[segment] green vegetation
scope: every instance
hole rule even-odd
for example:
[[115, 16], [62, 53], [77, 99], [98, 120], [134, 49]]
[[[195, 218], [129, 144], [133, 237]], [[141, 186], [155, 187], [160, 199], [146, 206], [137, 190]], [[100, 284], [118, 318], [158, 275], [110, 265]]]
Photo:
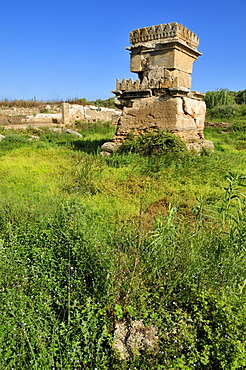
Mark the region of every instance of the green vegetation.
[[[41, 101], [37, 100], [36, 100], [35, 96], [34, 98], [27, 100], [14, 100], [2, 99], [0, 102], [0, 107], [20, 107], [24, 108], [37, 107], [41, 107], [45, 104], [52, 105], [50, 106], [56, 105], [60, 105], [63, 101], [64, 100], [58, 100], [60, 101], [54, 100]], [[111, 97], [107, 99], [97, 99], [94, 101], [89, 101], [88, 102], [86, 98], [69, 98], [64, 101], [72, 104], [77, 104], [85, 106], [86, 105], [93, 105], [99, 107], [115, 108], [115, 106], [114, 101], [115, 101], [114, 97]], [[42, 113], [49, 113], [49, 109], [48, 111]]]
[[87, 101], [87, 99], [85, 98], [79, 98], [81, 99], [75, 98], [71, 99], [70, 97], [67, 101], [67, 102], [73, 104], [79, 104], [84, 106], [89, 105], [91, 105], [99, 107], [114, 108], [115, 110], [115, 99], [114, 97], [110, 97], [110, 98], [104, 100], [100, 99], [97, 99], [93, 101]]
[[245, 90], [237, 91], [231, 91], [227, 89], [219, 89], [221, 90], [213, 91], [209, 91], [205, 94], [205, 98], [204, 99], [206, 103], [207, 108], [210, 109], [214, 108], [214, 107], [230, 105], [234, 104], [241, 105], [245, 105], [246, 103], [246, 88]]
[[[47, 130], [1, 131], [6, 137], [0, 143], [0, 231], [0, 287], [1, 291], [0, 358], [0, 369], [126, 370], [173, 369], [237, 370], [246, 368], [246, 270], [245, 266], [246, 206], [245, 131], [229, 129], [225, 135], [220, 127], [208, 127], [205, 132], [206, 138], [215, 141], [215, 154], [198, 156], [188, 153], [172, 135], [145, 136], [127, 143], [125, 147], [130, 149], [103, 158], [100, 153], [100, 143], [112, 139], [114, 129], [108, 124], [89, 124], [77, 123], [77, 130], [84, 134], [81, 140], [70, 134], [60, 134]], [[119, 355], [113, 348], [114, 328], [119, 321], [130, 325], [135, 320], [142, 320], [145, 326], [153, 325], [158, 331], [158, 339], [154, 346], [133, 350], [128, 360], [120, 360]], [[40, 140], [30, 139], [30, 134], [40, 136]]]
[[188, 153], [185, 143], [181, 139], [174, 135], [164, 131], [156, 131], [158, 130], [145, 134], [137, 136], [139, 137], [134, 138], [132, 133], [128, 134], [128, 138], [118, 150], [118, 153], [137, 153], [143, 156], [150, 156], [157, 155], [158, 157], [165, 155], [165, 159], [167, 159], [167, 154], [171, 154], [173, 158], [180, 158], [178, 157], [183, 156]]
[[224, 106], [229, 105], [235, 103], [235, 92], [232, 92], [227, 89], [219, 89], [221, 90], [213, 91], [208, 91], [205, 96], [205, 100], [207, 108], [210, 109], [215, 108], [213, 107]]
[[204, 99], [206, 103], [207, 109], [207, 115], [206, 117], [207, 121], [217, 122], [221, 122], [221, 121], [233, 123], [233, 127], [231, 129], [235, 131], [237, 130], [244, 131], [246, 126], [246, 90], [236, 92], [225, 89], [223, 89], [216, 91], [208, 91], [206, 94]]
[[114, 97], [110, 97], [110, 98], [104, 100], [100, 99], [96, 99], [95, 101], [87, 101], [86, 104], [93, 105], [100, 107], [115, 108], [115, 99]]

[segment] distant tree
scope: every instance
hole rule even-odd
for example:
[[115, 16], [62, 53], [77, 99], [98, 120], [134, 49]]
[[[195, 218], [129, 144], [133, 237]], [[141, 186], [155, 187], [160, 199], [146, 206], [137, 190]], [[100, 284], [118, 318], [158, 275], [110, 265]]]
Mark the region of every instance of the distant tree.
[[96, 99], [95, 101], [87, 101], [87, 99], [85, 98], [75, 98], [73, 99], [69, 98], [65, 101], [71, 104], [79, 104], [84, 106], [89, 105], [93, 105], [99, 107], [115, 108], [115, 101], [114, 97], [110, 97], [110, 98], [104, 100], [100, 99]]
[[100, 107], [115, 108], [114, 97], [111, 97], [105, 100], [99, 99], [98, 99], [94, 101], [88, 101], [87, 104], [95, 105], [96, 106]]
[[82, 99], [78, 99], [77, 102], [82, 105], [84, 106], [88, 103], [86, 98], [80, 98]]
[[209, 109], [213, 108], [217, 106], [224, 106], [228, 105], [233, 104], [235, 103], [234, 92], [230, 91], [227, 89], [219, 89], [221, 90], [213, 91], [208, 91], [206, 94], [204, 99], [207, 107]]
[[244, 90], [243, 90], [236, 92], [235, 96], [235, 100], [237, 104], [246, 104], [246, 89]]

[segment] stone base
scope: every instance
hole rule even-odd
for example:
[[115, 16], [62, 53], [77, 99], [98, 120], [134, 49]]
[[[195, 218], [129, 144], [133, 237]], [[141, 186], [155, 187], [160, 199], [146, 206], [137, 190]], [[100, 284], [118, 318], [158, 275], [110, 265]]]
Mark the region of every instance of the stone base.
[[[197, 153], [199, 156], [203, 150], [205, 150], [209, 152], [214, 152], [214, 145], [212, 141], [208, 140], [198, 140], [200, 141], [195, 141], [187, 143], [186, 144], [187, 149], [191, 152]], [[101, 153], [102, 156], [108, 156], [110, 155], [118, 149], [122, 144], [122, 141], [121, 143], [109, 142], [105, 142], [101, 147], [102, 150]], [[0, 142], [1, 140], [1, 136], [3, 135], [0, 135]]]
[[204, 139], [203, 133], [206, 109], [205, 102], [197, 98], [192, 96], [178, 94], [175, 97], [172, 93], [163, 95], [131, 100], [131, 104], [129, 104], [123, 108], [122, 113], [118, 120], [117, 128], [114, 140], [116, 142], [120, 142], [124, 141], [129, 133], [137, 135], [155, 130], [164, 130], [172, 133], [178, 136], [187, 143], [190, 142]]

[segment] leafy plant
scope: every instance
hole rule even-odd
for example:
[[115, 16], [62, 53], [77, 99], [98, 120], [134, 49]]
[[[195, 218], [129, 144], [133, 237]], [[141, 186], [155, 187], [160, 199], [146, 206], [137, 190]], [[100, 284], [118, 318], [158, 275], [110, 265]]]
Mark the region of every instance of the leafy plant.
[[118, 149], [118, 153], [124, 153], [128, 152], [133, 153], [138, 153], [143, 156], [151, 156], [166, 155], [170, 153], [177, 156], [181, 156], [187, 154], [187, 149], [183, 141], [176, 136], [170, 133], [163, 131], [154, 131], [152, 132], [137, 136], [136, 138], [132, 138], [125, 141]]

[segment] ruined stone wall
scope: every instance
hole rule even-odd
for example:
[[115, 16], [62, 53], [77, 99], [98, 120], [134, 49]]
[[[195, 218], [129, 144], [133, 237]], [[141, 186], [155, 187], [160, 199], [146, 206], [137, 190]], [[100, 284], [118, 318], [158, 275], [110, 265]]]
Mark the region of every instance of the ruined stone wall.
[[68, 125], [72, 124], [76, 121], [89, 122], [95, 122], [100, 121], [105, 122], [112, 121], [115, 117], [116, 116], [120, 116], [121, 112], [117, 111], [118, 110], [108, 108], [91, 106], [71, 105], [67, 103], [63, 103], [63, 108], [62, 106], [63, 112], [63, 123]]
[[54, 124], [62, 124], [62, 114], [60, 113], [39, 113], [37, 114], [28, 116], [22, 119], [22, 123], [45, 124], [47, 125]]
[[17, 108], [13, 107], [11, 108], [5, 107], [1, 107], [0, 110], [0, 116], [7, 116], [11, 117], [18, 116], [27, 115], [31, 115], [36, 114], [40, 112], [40, 109], [35, 107], [31, 108]]
[[[95, 122], [99, 121], [106, 122], [113, 120], [122, 113], [114, 109], [96, 107], [92, 106], [71, 105], [67, 103], [63, 103], [62, 107], [48, 108], [43, 107], [41, 108], [37, 107], [29, 108], [8, 108], [6, 107], [0, 108], [0, 124], [6, 125], [11, 124], [41, 124], [45, 125], [58, 124], [71, 125], [75, 123], [75, 121], [91, 122]], [[52, 112], [50, 113], [41, 113], [45, 109]]]

